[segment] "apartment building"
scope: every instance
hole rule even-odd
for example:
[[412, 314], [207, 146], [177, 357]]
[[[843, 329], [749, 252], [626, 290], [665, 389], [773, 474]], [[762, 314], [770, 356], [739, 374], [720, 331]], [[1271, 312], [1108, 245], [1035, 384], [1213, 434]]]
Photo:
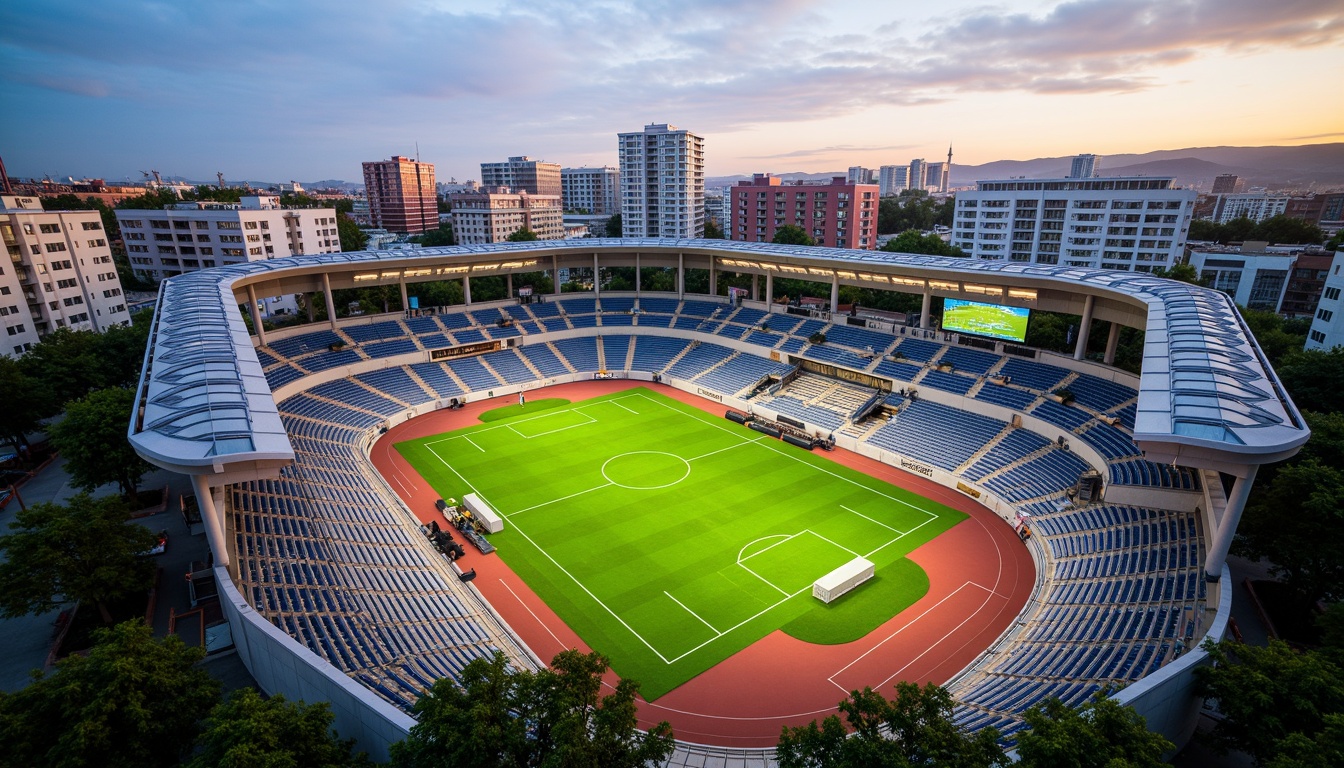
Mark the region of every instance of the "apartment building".
[[1103, 157], [1093, 154], [1079, 154], [1072, 159], [1070, 172], [1067, 178], [1081, 179], [1098, 177]]
[[909, 166], [886, 165], [879, 167], [879, 194], [884, 197], [898, 195], [910, 186], [909, 178]]
[[[155, 281], [198, 270], [233, 264], [299, 255], [340, 252], [341, 248], [335, 210], [331, 208], [283, 208], [278, 196], [244, 196], [239, 203], [187, 202], [170, 205], [161, 210], [116, 210], [130, 264], [138, 276]], [[263, 309], [265, 314], [295, 311], [296, 305], [292, 296], [269, 297]]]
[[780, 179], [767, 174], [755, 174], [751, 182], [740, 182], [731, 188], [732, 222], [727, 239], [751, 242], [771, 242], [779, 228], [788, 225], [799, 226], [821, 246], [871, 250], [875, 248], [879, 193], [877, 184], [850, 184], [845, 177], [835, 177], [826, 185], [797, 183], [786, 185]]
[[514, 156], [503, 162], [481, 163], [481, 187], [485, 189], [507, 187], [516, 192], [526, 192], [532, 195], [562, 196], [562, 170], [559, 164], [538, 161], [526, 156]]
[[0, 352], [8, 356], [20, 356], [47, 334], [61, 328], [101, 332], [114, 325], [129, 323], [129, 314], [100, 214], [96, 211], [44, 211], [37, 197], [0, 195], [0, 232], [10, 258], [0, 262], [0, 325], [5, 331], [0, 337]]
[[586, 167], [561, 169], [561, 181], [563, 206], [566, 211], [585, 211], [594, 216], [611, 216], [619, 212], [618, 194], [620, 187], [620, 172], [618, 168], [609, 166], [592, 168]]
[[422, 163], [403, 156], [393, 156], [390, 160], [366, 162], [362, 164], [371, 225], [400, 233], [420, 233], [438, 228], [439, 224], [434, 165], [430, 163]]
[[1236, 193], [1219, 195], [1212, 218], [1219, 224], [1226, 224], [1233, 220], [1244, 217], [1258, 223], [1272, 217], [1286, 213], [1290, 197], [1287, 195], [1263, 193]]
[[450, 195], [451, 212], [454, 235], [460, 245], [485, 244], [503, 242], [520, 229], [529, 228], [542, 240], [564, 239], [566, 234], [561, 197], [557, 195], [534, 195], [524, 192], [513, 193], [504, 188], [498, 190]]
[[1305, 348], [1327, 350], [1344, 345], [1344, 249], [1334, 253], [1328, 268], [1322, 294], [1309, 331]]
[[649, 124], [642, 132], [618, 133], [622, 227], [623, 238], [700, 238], [704, 230], [704, 138], [669, 124]]
[[1194, 191], [1172, 186], [1173, 177], [1128, 177], [1120, 178], [1009, 179], [977, 182], [977, 190], [957, 194], [951, 242], [975, 258], [1091, 267], [1142, 272], [1175, 264], [1182, 257], [1196, 195]]

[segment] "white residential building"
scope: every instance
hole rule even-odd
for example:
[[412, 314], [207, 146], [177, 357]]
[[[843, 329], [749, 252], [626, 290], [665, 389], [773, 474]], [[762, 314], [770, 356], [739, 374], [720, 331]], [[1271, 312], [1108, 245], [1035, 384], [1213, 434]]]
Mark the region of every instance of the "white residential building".
[[1101, 167], [1102, 157], [1094, 154], [1079, 154], [1072, 159], [1071, 168], [1068, 178], [1081, 179], [1097, 177]]
[[1213, 217], [1218, 224], [1226, 224], [1233, 220], [1244, 217], [1258, 223], [1286, 212], [1290, 196], [1286, 195], [1259, 193], [1220, 194]]
[[1297, 258], [1296, 254], [1289, 252], [1273, 252], [1261, 249], [1210, 248], [1192, 251], [1188, 262], [1209, 287], [1229, 294], [1238, 305], [1255, 310], [1278, 312]]
[[0, 263], [0, 325], [5, 331], [0, 337], [0, 355], [20, 356], [47, 334], [61, 328], [101, 332], [114, 325], [128, 324], [129, 315], [100, 214], [96, 211], [43, 211], [38, 197], [0, 196], [0, 231], [10, 258]]
[[[245, 196], [239, 203], [193, 202], [175, 204], [160, 210], [116, 210], [131, 267], [144, 279], [158, 280], [206, 268], [306, 254], [332, 253], [341, 251], [335, 210], [327, 208], [282, 208], [277, 196]], [[292, 296], [267, 298], [266, 314], [293, 310], [295, 306]]]
[[1031, 180], [1019, 179], [979, 181], [975, 191], [957, 193], [951, 242], [974, 258], [1068, 265], [1143, 272], [1174, 265], [1182, 255], [1196, 194], [1193, 190], [1172, 187], [1172, 177], [1131, 177], [1127, 178], [1055, 179]]
[[924, 159], [912, 159], [909, 165], [908, 180], [909, 187], [912, 189], [922, 190], [926, 189], [926, 177], [928, 170], [928, 165]]
[[848, 168], [847, 181], [850, 184], [870, 184], [874, 183], [874, 173], [871, 169], [860, 166], [852, 166]]
[[702, 238], [704, 227], [704, 138], [669, 124], [649, 124], [642, 132], [618, 133], [622, 227], [623, 237], [680, 238]]
[[909, 187], [909, 166], [885, 165], [879, 168], [879, 192], [882, 197], [898, 195]]
[[1344, 347], [1344, 277], [1344, 251], [1336, 251], [1329, 269], [1323, 292], [1310, 328], [1305, 348], [1328, 350], [1337, 347]]
[[618, 195], [620, 184], [619, 168], [608, 166], [593, 168], [585, 167], [561, 169], [563, 207], [568, 211], [586, 211], [591, 215], [611, 216], [619, 212]]

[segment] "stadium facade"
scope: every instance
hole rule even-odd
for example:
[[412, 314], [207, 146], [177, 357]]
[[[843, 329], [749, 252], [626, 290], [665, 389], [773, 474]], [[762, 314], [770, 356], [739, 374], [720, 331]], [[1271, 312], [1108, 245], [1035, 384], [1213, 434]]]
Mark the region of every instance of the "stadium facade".
[[[1259, 466], [1292, 456], [1310, 434], [1229, 297], [1215, 291], [1132, 273], [1062, 266], [702, 240], [618, 239], [334, 254], [235, 265], [172, 278], [162, 286], [129, 439], [141, 457], [190, 477], [200, 502], [223, 606], [241, 659], [267, 692], [332, 703], [337, 728], [377, 758], [414, 723], [406, 710], [433, 677], [453, 674], [468, 658], [498, 649], [525, 667], [541, 663], [493, 610], [419, 534], [415, 517], [368, 464], [369, 450], [386, 429], [449, 404], [451, 393], [499, 396], [538, 386], [610, 375], [661, 382], [720, 402], [834, 431], [839, 446], [916, 472], [979, 502], [1011, 526], [1029, 521], [1037, 590], [1011, 630], [950, 683], [962, 725], [1014, 731], [1026, 706], [1049, 695], [1077, 704], [1108, 683], [1125, 686], [1114, 695], [1179, 744], [1190, 737], [1197, 715], [1192, 670], [1207, 659], [1199, 642], [1223, 636], [1232, 603], [1227, 551]], [[323, 293], [364, 286], [397, 286], [405, 297], [418, 281], [462, 280], [468, 305], [429, 316], [355, 318], [251, 335], [239, 309], [266, 296]], [[936, 298], [964, 299], [1082, 316], [1077, 354], [1063, 356], [933, 329]], [[471, 279], [516, 274], [615, 267], [674, 270], [676, 292], [557, 294], [535, 308], [513, 300], [472, 304]], [[894, 403], [890, 421], [861, 424], [788, 406], [788, 399], [745, 401], [763, 361], [863, 384]], [[834, 315], [841, 285], [922, 295], [918, 327], [898, 327]], [[777, 276], [831, 284], [830, 310], [799, 317], [774, 301]], [[1137, 378], [1111, 367], [1121, 327], [1145, 330], [1142, 374]], [[980, 430], [985, 437], [949, 459], [946, 445], [921, 445], [929, 423], [951, 435]], [[1083, 467], [1102, 473], [1105, 500], [1083, 503], [1069, 494]], [[748, 296], [731, 305], [712, 288], [727, 273], [751, 276]], [[1103, 363], [1083, 360], [1092, 321], [1111, 323]], [[676, 367], [691, 347], [722, 350], [695, 371]], [[710, 296], [685, 293], [687, 269], [708, 270]], [[687, 764], [708, 748], [682, 743], [673, 764]], [[770, 750], [718, 749], [766, 765]], [[645, 347], [648, 338], [681, 344], [660, 356]], [[437, 362], [473, 349], [487, 352], [459, 363]], [[1062, 388], [1074, 391], [1076, 405], [1056, 403]]]

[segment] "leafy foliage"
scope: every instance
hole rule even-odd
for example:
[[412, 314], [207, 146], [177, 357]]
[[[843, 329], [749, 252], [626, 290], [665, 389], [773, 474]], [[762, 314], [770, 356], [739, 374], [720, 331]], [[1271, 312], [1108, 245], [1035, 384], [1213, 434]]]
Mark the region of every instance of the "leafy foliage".
[[1327, 465], [1314, 457], [1305, 461], [1295, 461], [1277, 470], [1271, 482], [1259, 486], [1248, 503], [1238, 534], [1238, 551], [1268, 557], [1282, 580], [1302, 596], [1304, 609], [1318, 599], [1344, 599], [1344, 488], [1344, 469]]
[[532, 230], [526, 227], [522, 227], [509, 235], [506, 240], [510, 242], [526, 242], [535, 241], [539, 239], [538, 235]]
[[803, 727], [784, 727], [778, 746], [779, 768], [903, 768], [907, 766], [952, 766], [956, 768], [972, 768], [1009, 765], [1009, 761], [997, 744], [998, 732], [991, 728], [967, 735], [952, 720], [953, 700], [944, 688], [931, 683], [922, 688], [913, 683], [902, 682], [895, 686], [896, 696], [890, 700], [870, 688], [853, 692], [838, 706], [853, 734], [849, 736], [838, 715], [830, 715], [819, 724], [815, 721]]
[[86, 397], [68, 404], [65, 418], [51, 430], [52, 442], [66, 459], [66, 468], [74, 485], [89, 491], [108, 483], [117, 483], [123, 495], [133, 503], [140, 480], [152, 467], [134, 451], [127, 438], [127, 430], [135, 405], [135, 394], [131, 389], [113, 387], [93, 392]]
[[492, 768], [496, 766], [553, 766], [633, 768], [664, 761], [673, 751], [671, 728], [664, 721], [645, 734], [637, 729], [635, 701], [639, 683], [623, 678], [613, 693], [601, 698], [602, 676], [609, 668], [605, 657], [569, 650], [556, 655], [550, 668], [535, 672], [511, 670], [501, 653], [490, 660], [475, 659], [464, 668], [459, 684], [447, 679], [439, 680], [414, 708], [418, 721], [405, 741], [392, 746], [393, 765], [403, 768]]
[[813, 246], [817, 243], [805, 230], [798, 226], [790, 224], [782, 226], [776, 230], [771, 242], [777, 244], [799, 245], [806, 246]]
[[5, 407], [0, 409], [0, 437], [9, 440], [15, 447], [27, 444], [27, 435], [38, 430], [41, 425], [41, 415], [45, 408], [43, 393], [40, 382], [28, 374], [18, 360], [7, 356], [0, 356], [0, 391], [5, 393]]
[[1320, 350], [1302, 350], [1299, 345], [1297, 349], [1277, 360], [1271, 356], [1277, 374], [1299, 409], [1328, 413], [1341, 411], [1340, 383], [1344, 381], [1344, 348], [1337, 347], [1328, 351]]
[[96, 644], [88, 656], [71, 656], [59, 662], [54, 673], [36, 677], [30, 685], [14, 693], [0, 692], [0, 744], [4, 744], [4, 760], [11, 765], [41, 765], [56, 768], [138, 768], [176, 765], [189, 749], [197, 732], [197, 725], [218, 699], [218, 683], [195, 663], [203, 657], [203, 650], [187, 646], [175, 635], [156, 641], [143, 623], [134, 620], [98, 632]]
[[1136, 711], [1115, 701], [1102, 691], [1078, 710], [1052, 698], [1039, 703], [1024, 713], [1024, 719], [1030, 727], [1019, 735], [1017, 745], [1021, 766], [1028, 768], [1141, 768], [1163, 766], [1162, 754], [1175, 749], [1175, 745], [1160, 734], [1149, 731], [1143, 718]]
[[951, 226], [953, 219], [955, 200], [949, 197], [945, 200], [939, 201], [932, 198], [923, 190], [908, 190], [895, 197], [884, 197], [879, 202], [877, 230], [879, 234], [893, 234], [912, 229], [920, 231], [932, 230], [935, 225]]
[[457, 243], [452, 227], [451, 223], [446, 221], [441, 223], [437, 230], [428, 231], [416, 237], [412, 238], [412, 242], [417, 242], [425, 247], [446, 246], [456, 245]]
[[40, 503], [19, 512], [8, 534], [0, 537], [0, 551], [6, 554], [0, 565], [0, 615], [11, 617], [47, 612], [66, 601], [79, 601], [98, 608], [105, 622], [111, 622], [108, 604], [152, 587], [155, 565], [137, 554], [153, 546], [156, 536], [143, 526], [127, 523], [127, 506], [117, 497], [94, 499], [79, 493], [66, 505]]
[[946, 242], [936, 234], [923, 235], [917, 230], [911, 229], [904, 231], [895, 238], [888, 241], [880, 250], [888, 252], [908, 253], [960, 257], [967, 256], [961, 249]]
[[[1196, 690], [1199, 695], [1216, 700], [1223, 717], [1210, 734], [1210, 742], [1219, 751], [1243, 750], [1261, 764], [1269, 763], [1282, 750], [1299, 754], [1306, 743], [1324, 735], [1328, 725], [1337, 749], [1340, 735], [1339, 713], [1344, 712], [1344, 671], [1319, 652], [1298, 652], [1282, 641], [1271, 640], [1267, 647], [1249, 646], [1226, 641], [1204, 645], [1215, 664], [1195, 668]], [[1302, 763], [1287, 762], [1280, 765], [1297, 765]], [[1328, 724], [1327, 717], [1333, 715], [1333, 722]]]
[[607, 221], [605, 231], [605, 236], [609, 238], [621, 238], [623, 235], [622, 214], [618, 213], [611, 216]]
[[338, 211], [336, 218], [338, 234], [342, 252], [360, 251], [364, 249], [368, 241], [368, 236], [361, 231], [357, 223], [345, 213]]
[[1196, 270], [1192, 265], [1185, 263], [1178, 263], [1169, 268], [1160, 267], [1153, 270], [1152, 274], [1157, 277], [1161, 277], [1191, 284], [1203, 286], [1207, 285], [1207, 281], [1200, 278]]
[[354, 740], [340, 740], [331, 730], [333, 716], [326, 702], [309, 705], [302, 702], [291, 703], [281, 694], [265, 700], [252, 688], [240, 688], [212, 711], [198, 740], [199, 749], [186, 764], [187, 768], [251, 768], [255, 766], [319, 766], [323, 768], [341, 768], [372, 765], [364, 754], [353, 752]]
[[704, 231], [702, 237], [705, 239], [725, 239], [725, 235], [721, 227], [713, 221], [706, 219], [704, 227]]
[[1188, 236], [1190, 240], [1223, 243], [1262, 240], [1274, 244], [1319, 244], [1325, 240], [1324, 234], [1318, 226], [1301, 219], [1280, 214], [1257, 223], [1244, 216], [1222, 225], [1210, 220], [1192, 221]]

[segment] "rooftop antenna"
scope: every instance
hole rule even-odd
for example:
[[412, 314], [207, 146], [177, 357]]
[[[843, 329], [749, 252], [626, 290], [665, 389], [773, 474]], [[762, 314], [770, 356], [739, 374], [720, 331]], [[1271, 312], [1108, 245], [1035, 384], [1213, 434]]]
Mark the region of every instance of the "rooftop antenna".
[[420, 155], [418, 145], [418, 139], [415, 143], [416, 151], [416, 162], [419, 163], [420, 161]]

